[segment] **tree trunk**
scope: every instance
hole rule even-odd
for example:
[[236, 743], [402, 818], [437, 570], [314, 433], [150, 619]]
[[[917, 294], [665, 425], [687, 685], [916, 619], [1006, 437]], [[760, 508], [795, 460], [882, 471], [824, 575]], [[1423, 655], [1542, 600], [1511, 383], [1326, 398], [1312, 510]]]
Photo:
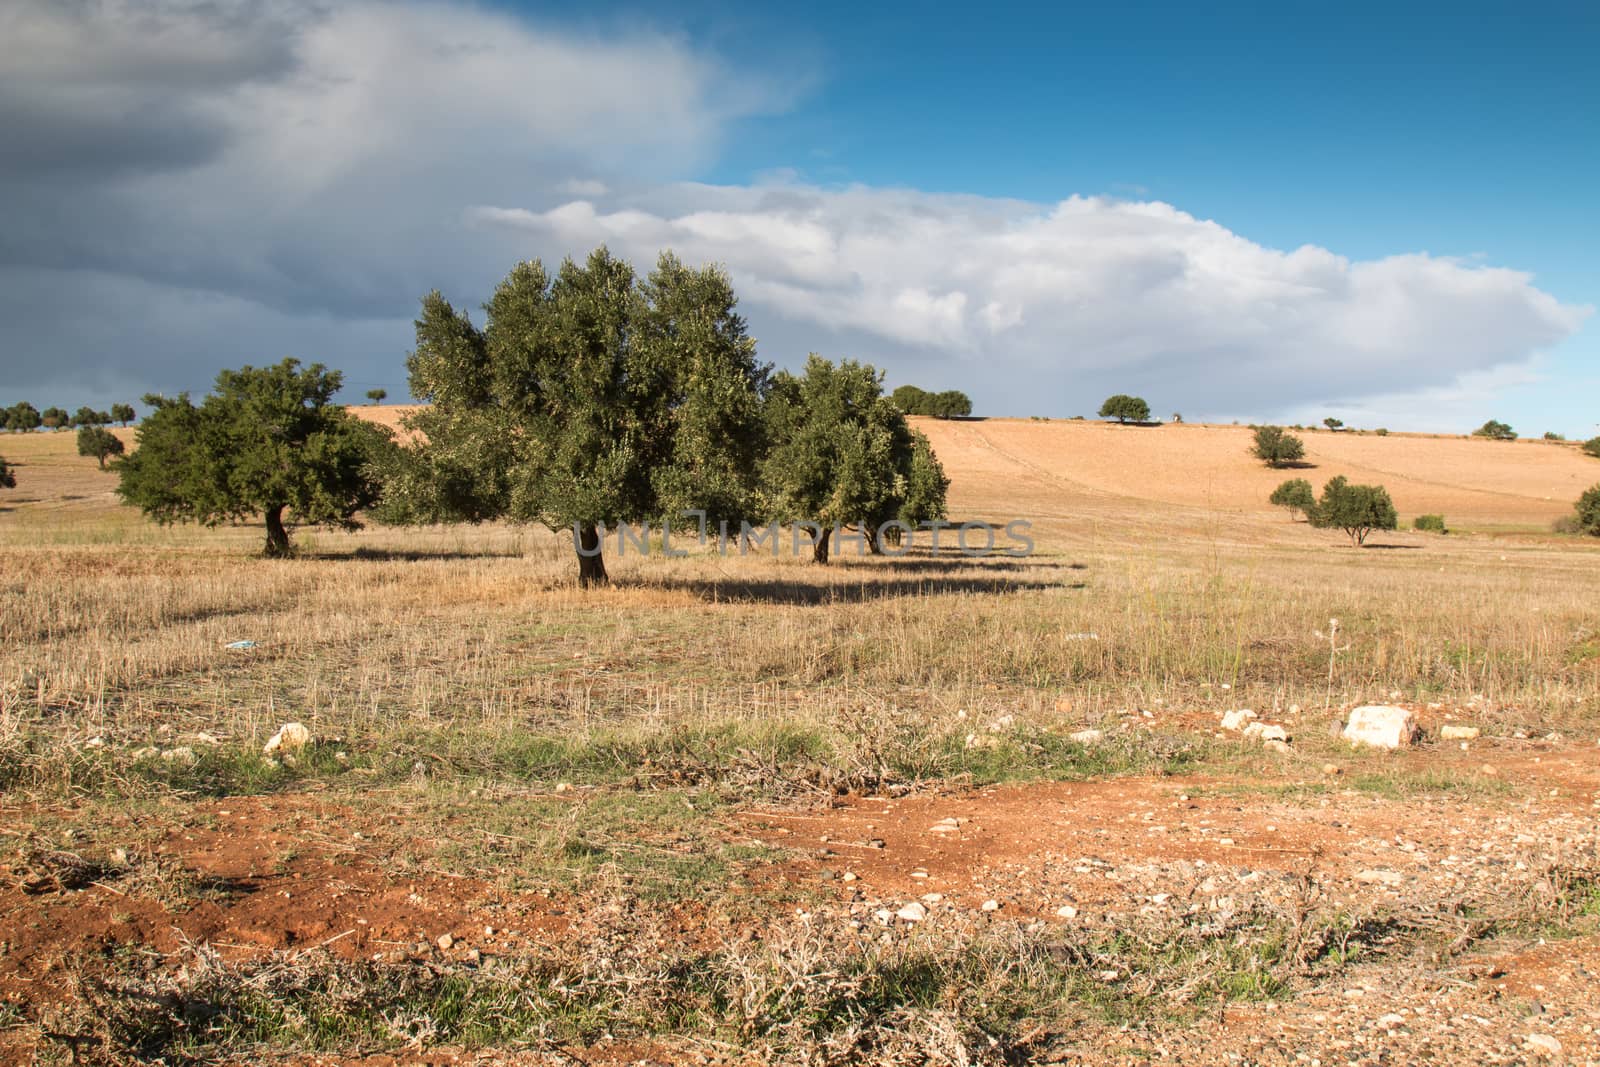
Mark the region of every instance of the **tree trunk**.
[[289, 555], [290, 547], [289, 537], [282, 521], [282, 514], [285, 509], [285, 505], [276, 505], [265, 509], [266, 540], [265, 555], [269, 558], [281, 558]]
[[592, 524], [580, 526], [578, 553], [580, 587], [586, 588], [609, 583], [603, 559], [602, 544], [596, 526]]
[[814, 547], [813, 556], [815, 562], [821, 564], [827, 564], [829, 557], [829, 544], [831, 536], [831, 527], [823, 527]]
[[875, 556], [884, 553], [879, 535], [878, 529], [870, 526], [863, 526], [863, 535], [866, 541], [870, 554]]

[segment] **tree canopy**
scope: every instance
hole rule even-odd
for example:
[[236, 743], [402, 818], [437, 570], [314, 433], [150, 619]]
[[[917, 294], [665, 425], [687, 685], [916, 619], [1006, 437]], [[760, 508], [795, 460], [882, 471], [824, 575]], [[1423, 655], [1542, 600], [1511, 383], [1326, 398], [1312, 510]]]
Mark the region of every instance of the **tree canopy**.
[[14, 488], [16, 484], [14, 469], [10, 467], [3, 457], [0, 457], [0, 488]]
[[1270, 468], [1282, 468], [1303, 459], [1305, 452], [1302, 439], [1279, 426], [1262, 426], [1256, 428], [1251, 454], [1262, 461]]
[[387, 396], [386, 390], [381, 388], [375, 388], [367, 391], [365, 395], [370, 402], [374, 405], [380, 404]]
[[100, 468], [105, 469], [107, 457], [124, 454], [125, 449], [123, 441], [109, 430], [97, 425], [84, 425], [79, 428], [77, 436], [77, 450], [79, 455], [96, 458]]
[[274, 366], [221, 371], [211, 392], [198, 407], [183, 393], [175, 399], [146, 395], [144, 403], [154, 409], [138, 428], [136, 450], [118, 464], [120, 496], [160, 522], [194, 521], [210, 525], [262, 515], [266, 529], [265, 554], [275, 558], [290, 553], [289, 526], [322, 525], [357, 528], [356, 514], [376, 501], [379, 489], [373, 473], [373, 460], [389, 441], [387, 430], [354, 419], [330, 400], [340, 387], [341, 374], [314, 363], [303, 368], [296, 359], [287, 359]]
[[1362, 546], [1372, 531], [1397, 529], [1398, 521], [1396, 510], [1386, 490], [1381, 486], [1350, 484], [1344, 476], [1337, 476], [1326, 483], [1321, 497], [1308, 514], [1311, 525], [1320, 528], [1342, 529], [1349, 536], [1353, 546]]
[[42, 417], [36, 408], [30, 403], [26, 401], [21, 401], [4, 410], [4, 425], [6, 430], [12, 432], [25, 432], [34, 430], [41, 425]]
[[955, 390], [929, 392], [912, 385], [902, 385], [893, 391], [891, 398], [904, 414], [951, 418], [971, 416], [972, 402], [965, 393]]
[[45, 409], [42, 414], [42, 425], [53, 430], [68, 427], [71, 422], [71, 416], [66, 410], [59, 407], [52, 406]]
[[1107, 398], [1099, 410], [1098, 415], [1103, 418], [1115, 418], [1119, 423], [1136, 422], [1147, 422], [1150, 418], [1150, 407], [1143, 398], [1122, 394], [1117, 394]]
[[1476, 436], [1499, 440], [1515, 440], [1518, 436], [1509, 424], [1491, 419], [1477, 429], [1472, 432], [1472, 436]]
[[1269, 503], [1286, 509], [1290, 512], [1291, 520], [1298, 514], [1309, 515], [1317, 503], [1311, 483], [1305, 479], [1289, 479], [1280, 484], [1269, 497]]
[[883, 524], [903, 516], [913, 475], [920, 479], [916, 506], [919, 510], [942, 509], [944, 475], [929, 447], [924, 454], [922, 471], [916, 471], [918, 445], [898, 405], [881, 393], [882, 375], [870, 365], [848, 360], [836, 364], [813, 353], [800, 377], [781, 371], [774, 378], [766, 408], [770, 450], [762, 465], [762, 484], [766, 515], [780, 522], [812, 522], [822, 529], [812, 550], [816, 562], [827, 563], [831, 537], [834, 527], [857, 526], [870, 548], [877, 549], [876, 532]]
[[1576, 521], [1581, 532], [1594, 536], [1600, 536], [1600, 484], [1596, 484], [1584, 492], [1575, 504]]
[[1595, 437], [1584, 442], [1582, 446], [1582, 451], [1586, 454], [1593, 457], [1600, 458], [1600, 437]]
[[111, 406], [110, 417], [124, 427], [136, 418], [136, 411], [130, 404], [116, 403]]
[[487, 323], [481, 330], [436, 292], [424, 297], [415, 350], [408, 359], [411, 393], [429, 404], [406, 420], [424, 438], [403, 452], [388, 517], [400, 521], [476, 521], [503, 516], [575, 532], [581, 585], [606, 582], [599, 525], [676, 519], [685, 509], [704, 510], [708, 522], [741, 517], [753, 497], [761, 431], [761, 406], [770, 368], [758, 362], [728, 276], [718, 267], [691, 268], [664, 252], [648, 278], [638, 279], [632, 267], [601, 247], [581, 265], [567, 259], [553, 279], [537, 259], [513, 267], [486, 305]]

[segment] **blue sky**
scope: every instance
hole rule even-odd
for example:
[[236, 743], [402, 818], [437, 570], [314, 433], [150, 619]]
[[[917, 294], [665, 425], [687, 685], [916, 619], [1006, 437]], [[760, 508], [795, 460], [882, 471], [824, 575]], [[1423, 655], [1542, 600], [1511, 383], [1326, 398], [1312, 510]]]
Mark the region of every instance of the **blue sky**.
[[1163, 414], [1291, 421], [1335, 412], [1358, 424], [1464, 430], [1497, 416], [1528, 432], [1595, 432], [1600, 242], [1600, 8], [1590, 5], [1125, 5], [1115, 9], [811, 4], [761, 10], [704, 3], [647, 6], [421, 3], [151, 3], [87, 8], [19, 0], [0, 36], [0, 134], [23, 149], [0, 167], [0, 393], [71, 406], [152, 390], [203, 389], [218, 368], [294, 355], [346, 369], [352, 392], [380, 384], [401, 399], [413, 308], [429, 287], [474, 308], [515, 259], [579, 254], [604, 240], [645, 267], [661, 246], [728, 265], [765, 358], [793, 367], [810, 351], [872, 360], [898, 382], [967, 389], [983, 414], [1089, 414], [1107, 391], [1139, 391]]

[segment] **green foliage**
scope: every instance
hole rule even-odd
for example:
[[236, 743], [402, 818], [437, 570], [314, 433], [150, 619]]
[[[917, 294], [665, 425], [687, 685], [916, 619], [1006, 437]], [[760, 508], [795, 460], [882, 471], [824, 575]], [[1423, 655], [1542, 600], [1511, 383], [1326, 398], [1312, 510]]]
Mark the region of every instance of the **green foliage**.
[[25, 432], [34, 430], [41, 425], [42, 417], [35, 407], [29, 402], [21, 401], [4, 410], [4, 428], [10, 432]]
[[73, 415], [71, 424], [75, 427], [108, 425], [112, 420], [111, 414], [104, 412], [98, 411], [86, 406], [81, 406]]
[[[481, 331], [436, 292], [425, 298], [408, 367], [412, 395], [430, 404], [405, 421], [425, 439], [400, 453], [390, 476], [390, 521], [477, 521], [498, 517], [540, 522], [556, 531], [578, 529], [586, 546], [598, 547], [599, 523], [677, 520], [684, 509], [704, 510], [708, 522], [743, 517], [753, 496], [761, 438], [761, 406], [769, 368], [758, 362], [728, 276], [715, 266], [692, 269], [667, 252], [645, 280], [602, 246], [581, 266], [568, 259], [553, 280], [538, 261], [521, 263], [508, 274], [486, 306], [487, 324]], [[580, 555], [580, 583], [606, 581], [602, 557]]]
[[44, 410], [41, 417], [42, 425], [52, 430], [69, 427], [71, 420], [71, 415], [64, 409], [52, 406]]
[[1323, 424], [1330, 430], [1337, 431], [1344, 427], [1343, 421], [1334, 417], [1328, 417], [1323, 420]]
[[1273, 468], [1281, 468], [1302, 460], [1305, 452], [1302, 440], [1278, 426], [1261, 426], [1255, 430], [1254, 441], [1251, 454]]
[[[763, 498], [767, 515], [782, 522], [809, 521], [824, 527], [814, 558], [826, 563], [832, 527], [855, 525], [868, 533], [900, 515], [906, 503], [917, 445], [900, 409], [881, 392], [881, 374], [869, 365], [846, 360], [837, 365], [813, 354], [800, 378], [782, 371], [774, 378], [767, 406], [769, 452], [762, 465]], [[943, 476], [942, 469], [923, 471], [929, 489]], [[918, 507], [929, 500], [924, 491]], [[936, 466], [930, 448], [926, 457]]]
[[1413, 528], [1419, 531], [1432, 532], [1440, 534], [1448, 533], [1444, 517], [1438, 514], [1426, 514], [1417, 516], [1413, 519]]
[[381, 388], [376, 388], [367, 391], [365, 395], [370, 402], [374, 405], [380, 404], [387, 396], [386, 390]]
[[1472, 436], [1482, 437], [1497, 440], [1515, 440], [1517, 435], [1509, 424], [1491, 419], [1477, 429], [1472, 432]]
[[136, 410], [129, 404], [118, 403], [111, 406], [110, 413], [110, 418], [125, 427], [136, 418]]
[[967, 417], [973, 412], [970, 398], [962, 392], [955, 390], [932, 393], [910, 385], [904, 385], [895, 389], [890, 398], [904, 414], [930, 416], [942, 418]]
[[1389, 430], [1383, 426], [1374, 430], [1375, 435], [1382, 437], [1385, 437], [1389, 435]]
[[139, 428], [136, 451], [118, 464], [121, 497], [160, 522], [196, 521], [211, 526], [260, 514], [266, 520], [266, 555], [279, 557], [290, 552], [287, 524], [359, 527], [355, 515], [379, 497], [372, 464], [389, 446], [388, 430], [358, 421], [330, 400], [341, 384], [341, 374], [314, 363], [302, 369], [297, 360], [287, 359], [275, 366], [222, 371], [212, 393], [197, 407], [185, 393], [174, 399], [147, 395], [144, 402], [154, 409]]
[[84, 425], [79, 428], [77, 436], [77, 450], [79, 455], [97, 458], [101, 470], [105, 468], [106, 460], [109, 456], [120, 455], [124, 453], [124, 445], [120, 438], [103, 427], [96, 425]]
[[1340, 529], [1346, 532], [1354, 546], [1361, 546], [1373, 530], [1392, 530], [1397, 528], [1398, 517], [1387, 491], [1381, 486], [1351, 485], [1344, 476], [1338, 476], [1326, 483], [1321, 497], [1307, 515], [1314, 527]]
[[13, 468], [9, 466], [3, 457], [0, 457], [0, 488], [14, 488], [16, 484], [15, 473]]
[[1099, 418], [1116, 418], [1119, 423], [1134, 422], [1147, 422], [1150, 417], [1150, 407], [1143, 398], [1121, 394], [1117, 394], [1108, 398], [1098, 411]]
[[1582, 533], [1594, 536], [1600, 536], [1600, 483], [1584, 491], [1575, 505], [1575, 517], [1577, 530]]
[[1591, 457], [1600, 458], [1600, 435], [1584, 442], [1582, 446], [1582, 451]]
[[900, 520], [912, 526], [947, 518], [946, 496], [950, 480], [924, 434], [913, 429], [910, 467], [905, 479], [905, 492], [899, 514]]
[[1547, 431], [1542, 435], [1543, 439], [1547, 441], [1560, 442], [1565, 441], [1565, 437], [1561, 434], [1553, 431]]
[[1297, 514], [1309, 515], [1316, 504], [1313, 488], [1307, 479], [1290, 479], [1280, 484], [1269, 497], [1269, 503], [1286, 508], [1290, 513], [1292, 522]]

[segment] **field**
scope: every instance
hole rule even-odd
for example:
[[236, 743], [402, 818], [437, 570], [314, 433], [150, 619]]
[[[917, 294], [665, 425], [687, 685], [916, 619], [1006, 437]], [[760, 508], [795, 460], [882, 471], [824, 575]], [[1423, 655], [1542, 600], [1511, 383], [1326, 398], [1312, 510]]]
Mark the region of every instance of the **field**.
[[[952, 520], [1032, 521], [1033, 556], [974, 560], [918, 543], [903, 559], [840, 557], [826, 569], [790, 558], [607, 554], [612, 587], [580, 593], [570, 547], [543, 530], [503, 526], [297, 532], [298, 559], [259, 559], [260, 527], [157, 528], [115, 502], [115, 477], [75, 454], [71, 434], [0, 435], [19, 485], [0, 494], [0, 1058], [21, 1063], [1339, 1063], [1596, 1061], [1600, 959], [1600, 542], [1548, 532], [1600, 468], [1568, 444], [1307, 432], [1307, 470], [1272, 472], [1247, 459], [1248, 429], [1218, 426], [1119, 427], [1068, 421], [919, 421], [952, 477]], [[1361, 551], [1264, 503], [1281, 479], [1341, 475], [1388, 485], [1402, 517], [1443, 512], [1451, 534], [1380, 533]], [[1395, 753], [1353, 748], [1335, 735], [1352, 707], [1404, 704], [1423, 725], [1422, 740]], [[1274, 747], [1220, 727], [1222, 713], [1246, 707], [1293, 738]], [[264, 755], [266, 740], [290, 721], [308, 727], [313, 743]], [[1477, 727], [1479, 738], [1443, 741], [1444, 725]]]

